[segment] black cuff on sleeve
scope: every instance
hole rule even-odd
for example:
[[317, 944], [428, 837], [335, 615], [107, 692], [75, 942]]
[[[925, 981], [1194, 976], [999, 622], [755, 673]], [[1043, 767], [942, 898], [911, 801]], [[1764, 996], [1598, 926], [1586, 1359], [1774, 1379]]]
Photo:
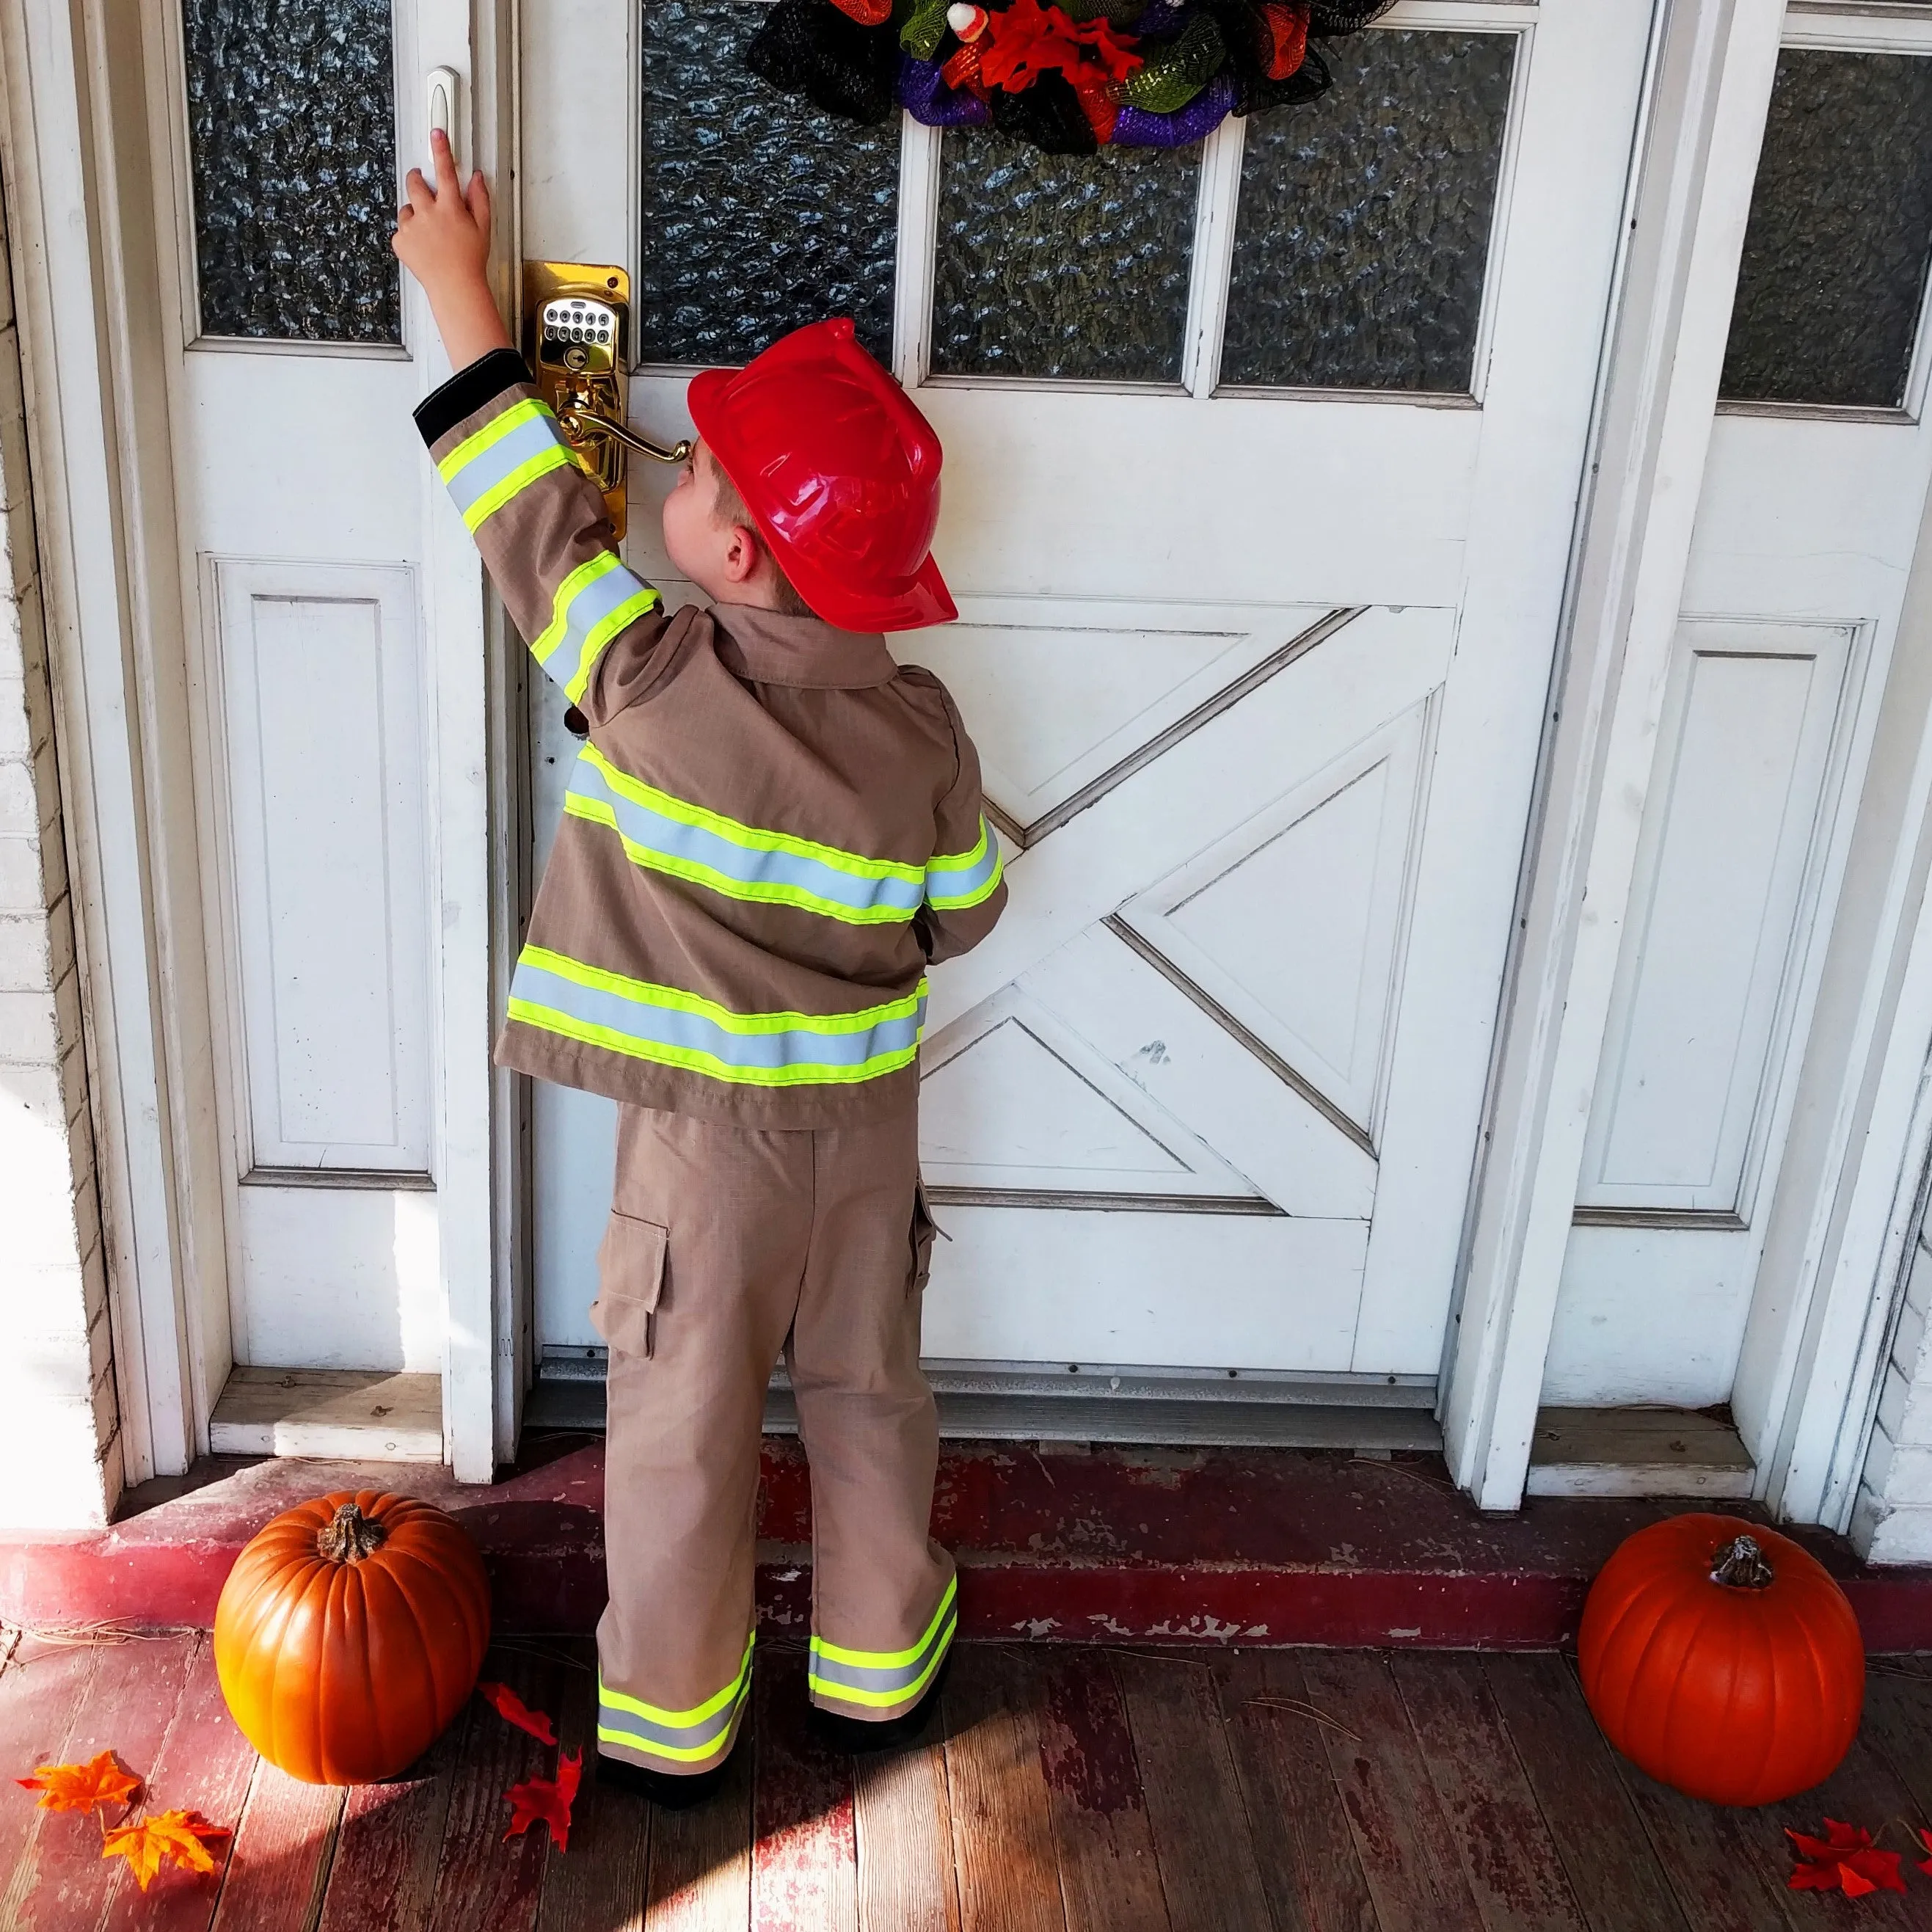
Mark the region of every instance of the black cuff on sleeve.
[[418, 405], [412, 414], [425, 444], [431, 447], [455, 425], [515, 385], [532, 380], [524, 358], [513, 349], [505, 347], [491, 350], [458, 372]]

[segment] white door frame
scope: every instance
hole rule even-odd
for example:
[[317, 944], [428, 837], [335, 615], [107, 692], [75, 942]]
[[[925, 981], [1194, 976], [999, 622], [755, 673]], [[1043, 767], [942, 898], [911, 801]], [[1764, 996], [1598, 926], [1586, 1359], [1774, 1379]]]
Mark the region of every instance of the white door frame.
[[[207, 990], [175, 544], [165, 386], [152, 320], [173, 237], [157, 216], [145, 118], [144, 37], [128, 32], [125, 0], [22, 0], [0, 16], [4, 140], [70, 824], [76, 853], [93, 1083], [112, 1244], [115, 1340], [129, 1480], [184, 1467], [206, 1444], [208, 1409], [230, 1361]], [[1458, 1316], [1444, 1360], [1444, 1430], [1456, 1479], [1487, 1508], [1520, 1501], [1708, 435], [1754, 166], [1783, 24], [1782, 0], [1664, 0]], [[513, 1446], [528, 1373], [527, 1132], [522, 1082], [494, 1070], [490, 1036], [519, 934], [523, 877], [522, 663], [466, 536], [424, 474], [437, 910], [440, 1194], [448, 1334], [444, 1375], [446, 1449], [458, 1477], [485, 1480]], [[1770, 1498], [1788, 1514], [1842, 1520], [1854, 1487], [1888, 1310], [1912, 1149], [1932, 1136], [1920, 1070], [1932, 1035], [1932, 925], [1923, 916], [1932, 676], [1901, 650], [1887, 766], [1898, 782], [1860, 807], [1867, 884], [1847, 889], [1834, 949], [1868, 969], [1851, 976], [1807, 1064], [1808, 1088], [1833, 1124], [1810, 1158], [1786, 1163], [1804, 1238], [1792, 1243], [1787, 1345], [1764, 1409]], [[477, 163], [505, 182], [518, 159], [514, 0], [418, 0], [418, 49], [472, 79], [469, 123]], [[513, 302], [519, 257], [514, 192], [500, 192], [500, 288]], [[423, 358], [425, 391], [445, 374], [438, 351]]]
[[[184, 575], [178, 562], [166, 315], [180, 314], [178, 180], [154, 160], [170, 106], [164, 22], [130, 0], [22, 0], [0, 13], [4, 94], [4, 152], [61, 742], [65, 814], [73, 844], [94, 1108], [110, 1255], [110, 1303], [126, 1480], [182, 1472], [208, 1445], [208, 1414], [232, 1364], [215, 1053], [196, 826]], [[443, 1385], [446, 1454], [460, 1480], [486, 1482], [514, 1442], [527, 1344], [519, 1320], [518, 1086], [490, 1066], [493, 1015], [515, 941], [514, 736], [522, 710], [500, 620], [486, 632], [482, 578], [473, 548], [425, 464], [424, 629], [435, 948], [431, 995], [439, 1077], [434, 1145], [446, 1314]], [[418, 56], [476, 77], [468, 121], [478, 164], [502, 174], [514, 128], [512, 1], [416, 0]], [[398, 76], [398, 143], [406, 156], [422, 144], [420, 81]], [[499, 230], [500, 291], [514, 294], [514, 221]], [[436, 346], [418, 356], [424, 394], [449, 372]]]

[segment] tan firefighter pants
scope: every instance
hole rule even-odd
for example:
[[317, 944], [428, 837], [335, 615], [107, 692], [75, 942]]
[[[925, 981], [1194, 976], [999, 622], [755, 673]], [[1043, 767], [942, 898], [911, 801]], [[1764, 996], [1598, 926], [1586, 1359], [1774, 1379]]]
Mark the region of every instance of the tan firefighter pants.
[[933, 1232], [917, 1186], [916, 1114], [856, 1127], [770, 1132], [626, 1106], [620, 1112], [614, 1211], [599, 1256], [600, 1288], [591, 1318], [610, 1346], [604, 1521], [610, 1600], [598, 1626], [600, 1749], [668, 1773], [704, 1771], [730, 1750], [748, 1691], [753, 1614], [754, 1526], [764, 1390], [782, 1349], [790, 1368], [811, 1474], [814, 1530], [812, 1696], [824, 1708], [860, 1719], [887, 1719], [917, 1700], [944, 1656], [955, 1627], [953, 1564], [928, 1535], [938, 1440], [933, 1398], [918, 1366], [921, 1298]]

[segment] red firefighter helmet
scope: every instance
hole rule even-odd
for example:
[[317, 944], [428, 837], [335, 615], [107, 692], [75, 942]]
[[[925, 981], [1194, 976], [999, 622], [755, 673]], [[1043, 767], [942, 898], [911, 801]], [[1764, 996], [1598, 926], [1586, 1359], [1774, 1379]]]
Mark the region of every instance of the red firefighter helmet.
[[942, 446], [930, 424], [890, 375], [855, 340], [853, 322], [843, 318], [808, 325], [781, 338], [740, 370], [705, 370], [690, 382], [688, 406], [695, 428], [738, 492], [779, 565], [806, 604], [824, 620], [848, 630], [893, 632], [953, 620], [958, 613], [929, 549], [939, 513]]

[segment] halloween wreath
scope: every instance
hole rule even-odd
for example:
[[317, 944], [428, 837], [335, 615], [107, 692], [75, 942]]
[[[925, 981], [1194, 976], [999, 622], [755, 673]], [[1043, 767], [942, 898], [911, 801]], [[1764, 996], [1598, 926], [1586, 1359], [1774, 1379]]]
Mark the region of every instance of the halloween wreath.
[[1105, 145], [1174, 148], [1201, 142], [1224, 118], [1316, 98], [1331, 85], [1328, 68], [1310, 40], [1353, 33], [1388, 10], [1394, 0], [991, 0], [985, 5], [940, 0], [778, 0], [746, 50], [746, 64], [765, 82], [847, 119], [878, 125], [901, 107], [926, 124], [944, 128], [991, 127], [1053, 154], [1084, 154]]

